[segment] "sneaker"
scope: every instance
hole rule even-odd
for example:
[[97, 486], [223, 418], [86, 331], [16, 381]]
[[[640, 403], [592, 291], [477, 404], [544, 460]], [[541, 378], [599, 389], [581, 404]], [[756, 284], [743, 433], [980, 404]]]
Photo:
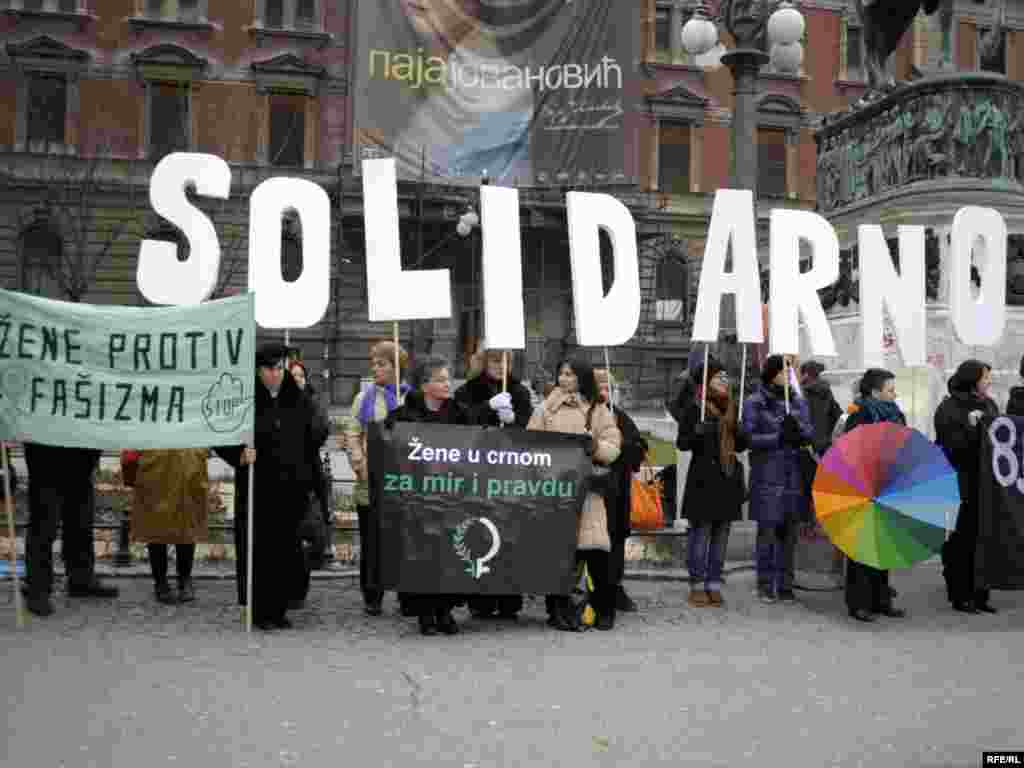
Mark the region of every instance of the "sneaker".
[[707, 607], [709, 603], [708, 593], [703, 590], [691, 589], [688, 600], [689, 607]]
[[782, 590], [778, 590], [777, 597], [780, 602], [792, 603], [796, 602], [796, 596], [793, 590], [789, 589]]
[[765, 604], [774, 604], [777, 600], [775, 592], [772, 588], [758, 588], [758, 599]]
[[597, 630], [608, 631], [613, 629], [615, 622], [613, 616], [606, 614], [600, 614], [595, 625]]
[[419, 624], [420, 634], [426, 636], [432, 636], [437, 634], [437, 628], [434, 615], [421, 615], [419, 618]]

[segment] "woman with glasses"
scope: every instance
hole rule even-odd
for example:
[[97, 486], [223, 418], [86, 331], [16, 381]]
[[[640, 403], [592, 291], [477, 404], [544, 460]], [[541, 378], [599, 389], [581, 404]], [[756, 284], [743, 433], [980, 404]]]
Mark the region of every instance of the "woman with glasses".
[[732, 521], [739, 520], [745, 493], [744, 469], [736, 454], [749, 448], [747, 437], [737, 428], [737, 402], [731, 396], [728, 377], [714, 358], [709, 358], [707, 397], [702, 409], [704, 364], [695, 369], [693, 380], [698, 383], [693, 399], [682, 409], [677, 444], [683, 450], [691, 450], [693, 457], [688, 470], [683, 500], [682, 515], [691, 522], [688, 537], [688, 566], [691, 588], [688, 602], [692, 607], [723, 606], [721, 588], [727, 538]]
[[[411, 391], [402, 405], [390, 414], [387, 423], [406, 422], [445, 424], [466, 424], [467, 420], [465, 410], [451, 398], [450, 371], [447, 361], [440, 357], [430, 356], [415, 365], [410, 378]], [[450, 611], [461, 601], [459, 597], [451, 595], [421, 594], [402, 594], [400, 598], [407, 611], [418, 617], [421, 635], [435, 635], [438, 631], [447, 635], [458, 634], [458, 626]]]

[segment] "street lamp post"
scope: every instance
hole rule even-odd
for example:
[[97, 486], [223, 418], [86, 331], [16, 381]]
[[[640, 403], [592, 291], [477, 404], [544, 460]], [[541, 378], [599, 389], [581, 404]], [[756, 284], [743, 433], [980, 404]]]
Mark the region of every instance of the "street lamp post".
[[[722, 55], [721, 60], [733, 74], [735, 102], [731, 136], [733, 165], [731, 179], [732, 188], [756, 190], [758, 174], [757, 129], [757, 82], [760, 69], [771, 60], [780, 72], [798, 73], [803, 56], [802, 40], [805, 24], [802, 14], [786, 0], [722, 0], [715, 18], [709, 17], [704, 0], [700, 0], [697, 9], [682, 29], [682, 44], [690, 54], [697, 56], [707, 53], [718, 44], [720, 24], [734, 38], [737, 47]], [[763, 50], [767, 41], [768, 51]]]

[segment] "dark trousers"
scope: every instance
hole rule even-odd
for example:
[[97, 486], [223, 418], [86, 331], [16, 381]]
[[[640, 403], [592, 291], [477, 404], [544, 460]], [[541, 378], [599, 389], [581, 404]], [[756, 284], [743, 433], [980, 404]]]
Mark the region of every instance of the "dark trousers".
[[[616, 585], [610, 581], [611, 569], [611, 560], [610, 553], [599, 550], [577, 550], [576, 555], [577, 568], [580, 563], [585, 563], [593, 585], [593, 592], [591, 596], [591, 605], [599, 616], [606, 616], [614, 620], [616, 612]], [[545, 598], [548, 615], [553, 616], [566, 610], [570, 601], [569, 596], [559, 595], [550, 595]]]
[[977, 604], [987, 604], [990, 590], [977, 586], [975, 575], [975, 559], [978, 535], [978, 516], [975, 508], [962, 504], [960, 508], [955, 529], [942, 548], [943, 574], [946, 582], [948, 598], [952, 602], [973, 602]]
[[380, 588], [379, 541], [379, 518], [376, 510], [371, 506], [357, 505], [357, 509], [360, 543], [360, 585], [366, 602], [377, 602], [382, 598], [383, 592]]
[[881, 570], [848, 559], [846, 572], [845, 593], [846, 605], [850, 611], [862, 610], [875, 613], [882, 612], [891, 608], [892, 600], [889, 585], [889, 571]]
[[795, 551], [798, 535], [799, 525], [793, 521], [777, 525], [758, 523], [756, 539], [756, 564], [758, 587], [763, 590], [782, 591], [792, 591], [795, 578]]
[[55, 471], [55, 466], [35, 467], [31, 452], [26, 450], [29, 475], [29, 523], [26, 540], [27, 590], [36, 595], [47, 595], [52, 591], [54, 576], [53, 547], [60, 524], [62, 536], [61, 551], [69, 585], [88, 585], [94, 577], [95, 558], [92, 529], [95, 509], [95, 497], [91, 472], [77, 476], [61, 476], [58, 484], [48, 484], [45, 479]]
[[[289, 600], [293, 599], [297, 581], [304, 569], [303, 555], [298, 539], [298, 526], [297, 515], [289, 515], [286, 509], [277, 509], [264, 518], [257, 507], [255, 514], [253, 537], [253, 578], [255, 598], [253, 608], [253, 621], [270, 621], [284, 618]], [[247, 514], [246, 510], [238, 510], [235, 515], [236, 569], [237, 596], [240, 605], [247, 605]]]
[[610, 584], [614, 586], [620, 586], [624, 578], [625, 558], [625, 549], [628, 536], [624, 531], [611, 536], [611, 551], [609, 555], [608, 579]]
[[[155, 580], [158, 584], [166, 582], [168, 577], [169, 563], [168, 553], [169, 545], [165, 544], [148, 544], [147, 548], [149, 556], [151, 571]], [[175, 544], [175, 553], [176, 573], [179, 584], [191, 577], [195, 551], [195, 544]]]

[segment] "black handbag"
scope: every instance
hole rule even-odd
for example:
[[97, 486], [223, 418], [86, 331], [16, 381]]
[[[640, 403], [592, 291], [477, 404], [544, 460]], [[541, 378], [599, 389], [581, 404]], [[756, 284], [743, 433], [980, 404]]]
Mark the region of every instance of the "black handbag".
[[308, 567], [312, 569], [322, 568], [324, 561], [324, 552], [326, 547], [328, 535], [327, 523], [323, 516], [320, 506], [314, 494], [308, 494], [303, 517], [299, 524], [298, 537]]

